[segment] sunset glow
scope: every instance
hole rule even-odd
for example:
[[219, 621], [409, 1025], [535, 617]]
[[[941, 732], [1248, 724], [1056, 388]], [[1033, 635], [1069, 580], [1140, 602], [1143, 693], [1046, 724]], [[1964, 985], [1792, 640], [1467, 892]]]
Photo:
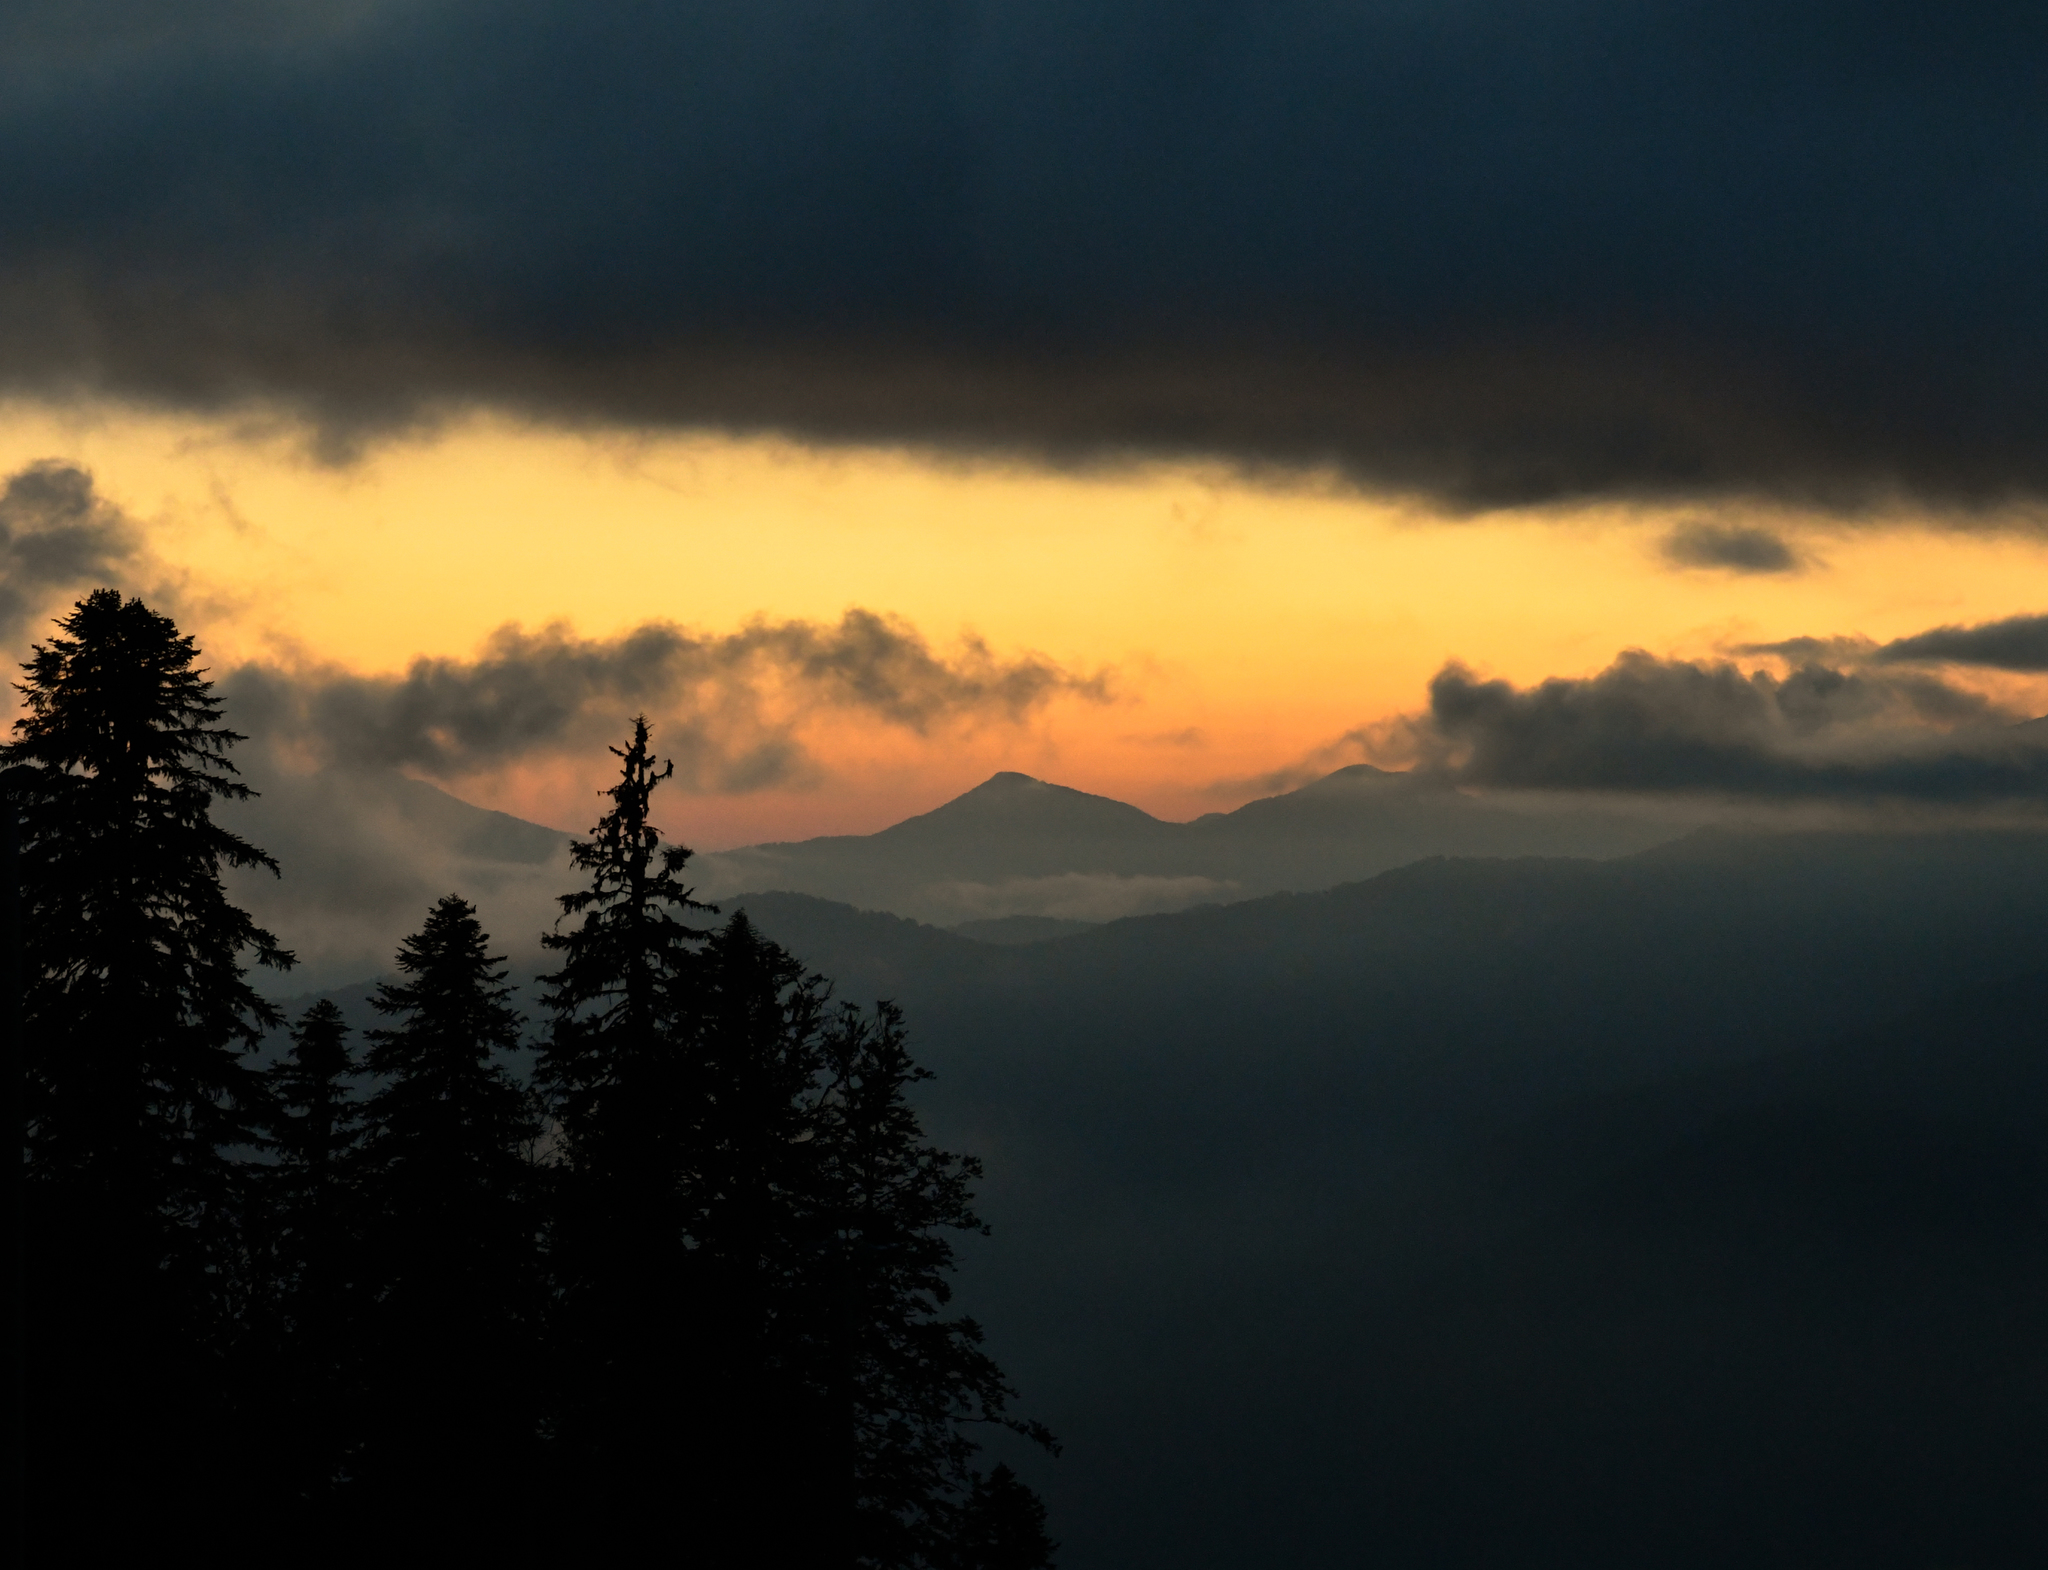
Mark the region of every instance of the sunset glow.
[[[801, 787], [699, 797], [690, 831], [705, 846], [871, 829], [936, 804], [998, 769], [1019, 769], [1185, 818], [1265, 793], [1260, 777], [1308, 759], [1332, 768], [1366, 754], [1338, 737], [1418, 708], [1429, 676], [1450, 658], [1521, 683], [1597, 670], [1625, 647], [1703, 658], [1736, 643], [1805, 634], [1895, 637], [1938, 623], [1978, 621], [2048, 605], [2048, 552], [2029, 530], [1926, 528], [1910, 517], [1856, 525], [1774, 509], [1766, 519], [1809, 557], [1804, 570], [1766, 575], [1673, 566], [1658, 549], [1665, 531], [1702, 511], [1602, 504], [1454, 518], [1308, 476], [1288, 487], [1182, 465], [1066, 474], [887, 450], [817, 448], [707, 436], [576, 435], [481, 419], [379, 447], [348, 466], [313, 463], [293, 436], [118, 410], [87, 412], [15, 405], [0, 420], [0, 464], [59, 457], [89, 468], [100, 491], [144, 525], [154, 589], [169, 592], [217, 665], [253, 659], [396, 673], [418, 656], [468, 657], [495, 627], [566, 623], [581, 637], [611, 637], [651, 620], [722, 633], [756, 618], [831, 621], [853, 606], [901, 617], [940, 650], [977, 635], [1000, 657], [1035, 652], [1076, 673], [1107, 672], [1110, 701], [1059, 695], [1028, 716], [910, 729], [832, 713], [806, 717], [802, 730], [828, 774]], [[574, 828], [603, 762], [532, 762], [450, 784], [475, 800]], [[2005, 679], [2008, 694], [2034, 703], [2037, 683]]]

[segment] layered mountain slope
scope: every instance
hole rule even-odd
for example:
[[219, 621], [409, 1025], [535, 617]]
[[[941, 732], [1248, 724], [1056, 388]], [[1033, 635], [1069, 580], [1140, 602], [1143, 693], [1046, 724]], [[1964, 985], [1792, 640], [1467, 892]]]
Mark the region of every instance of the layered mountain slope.
[[1013, 773], [1001, 773], [950, 803], [874, 834], [764, 845], [705, 855], [695, 865], [709, 898], [749, 889], [785, 889], [945, 924], [1023, 915], [1097, 921], [1287, 890], [1322, 889], [1433, 855], [1615, 856], [1641, 849], [1678, 832], [1669, 822], [1608, 811], [1505, 805], [1466, 796], [1440, 783], [1359, 765], [1292, 792], [1183, 824], [1160, 821], [1132, 806]]

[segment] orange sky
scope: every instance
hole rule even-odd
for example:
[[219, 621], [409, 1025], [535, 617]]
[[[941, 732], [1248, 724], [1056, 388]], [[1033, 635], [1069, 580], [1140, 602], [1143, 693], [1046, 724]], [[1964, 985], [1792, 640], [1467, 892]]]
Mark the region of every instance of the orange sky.
[[[1034, 650], [1077, 670], [1113, 669], [1115, 702], [1059, 698], [1024, 723], [945, 728], [925, 737], [829, 715], [805, 731], [828, 776], [808, 790], [694, 799], [678, 832], [701, 847], [881, 827], [1009, 767], [1121, 798], [1174, 818], [1232, 805], [1260, 791], [1230, 784], [1294, 763], [1354, 727], [1419, 707], [1427, 678], [1451, 656], [1517, 681], [1596, 670], [1626, 645], [1697, 656], [1730, 642], [1806, 633], [1896, 636], [1934, 625], [2048, 609], [2048, 550], [2037, 535], [1938, 531], [1905, 519], [1861, 530], [1776, 513], [1760, 520], [1794, 531], [1818, 563], [1798, 575], [1761, 577], [1668, 568], [1655, 551], [1662, 529], [1701, 510], [1592, 509], [1453, 520], [1312, 484], [1285, 492], [1183, 467], [1080, 476], [933, 461], [897, 451], [807, 450], [771, 442], [563, 434], [479, 418], [427, 438], [390, 443], [345, 470], [308, 463], [290, 435], [126, 411], [0, 407], [0, 474], [42, 457], [80, 462], [146, 529], [156, 582], [176, 585], [179, 613], [217, 666], [249, 657], [330, 662], [367, 672], [398, 671], [416, 654], [467, 656], [494, 627], [566, 620], [585, 636], [608, 636], [655, 617], [716, 633], [756, 616], [834, 620], [851, 605], [903, 616], [941, 649], [972, 631], [1003, 656]], [[580, 829], [607, 758], [454, 782], [461, 795]]]

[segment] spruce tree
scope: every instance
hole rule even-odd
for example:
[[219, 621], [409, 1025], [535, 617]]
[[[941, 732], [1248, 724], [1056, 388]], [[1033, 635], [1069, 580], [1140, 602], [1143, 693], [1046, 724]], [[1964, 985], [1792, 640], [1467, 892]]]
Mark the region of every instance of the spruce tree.
[[226, 755], [243, 738], [223, 726], [193, 640], [141, 602], [104, 588], [81, 600], [24, 667], [25, 711], [0, 759], [20, 831], [28, 1240], [38, 1499], [51, 1530], [102, 1536], [115, 1522], [103, 1511], [63, 1515], [78, 1492], [125, 1491], [145, 1517], [154, 1497], [200, 1497], [224, 1478], [209, 1439], [224, 1425], [222, 1348], [231, 1340], [247, 1280], [239, 1220], [245, 1195], [236, 1150], [260, 1143], [266, 1113], [262, 1080], [242, 1057], [280, 1017], [248, 984], [242, 958], [283, 969], [292, 958], [225, 895], [222, 867], [278, 869], [266, 854], [211, 821], [212, 803], [250, 797]]
[[947, 1570], [1048, 1570], [1058, 1545], [1047, 1536], [1045, 1506], [1006, 1464], [998, 1464], [987, 1476], [975, 1473], [970, 1493], [955, 1516], [946, 1550], [935, 1562]]
[[546, 981], [554, 1022], [537, 1071], [558, 1118], [554, 1232], [560, 1431], [581, 1473], [585, 1519], [634, 1541], [661, 1532], [706, 1561], [893, 1567], [1037, 1566], [1049, 1562], [1042, 1508], [1012, 1473], [977, 1474], [972, 1426], [999, 1422], [1050, 1445], [1043, 1429], [1008, 1418], [1009, 1387], [971, 1320], [946, 1314], [954, 1258], [947, 1230], [979, 1227], [968, 1193], [979, 1166], [926, 1144], [906, 1092], [919, 1079], [897, 1010], [828, 1012], [829, 985], [737, 914], [712, 933], [686, 924], [697, 905], [680, 878], [689, 852], [662, 843], [648, 800], [670, 771], [653, 761], [644, 719], [623, 750], [612, 810], [573, 852], [591, 886], [562, 900], [564, 917], [582, 921], [545, 939], [565, 960]]
[[979, 1161], [927, 1144], [908, 1089], [932, 1075], [913, 1061], [900, 1009], [884, 1001], [869, 1014], [844, 1004], [823, 1039], [831, 1090], [814, 1140], [830, 1238], [816, 1299], [831, 1310], [823, 1341], [828, 1421], [843, 1440], [836, 1471], [851, 1562], [873, 1567], [1048, 1563], [1042, 1507], [1007, 1467], [985, 1479], [974, 1470], [976, 1428], [992, 1424], [1012, 1430], [1056, 1454], [1058, 1445], [1042, 1425], [1013, 1418], [1007, 1409], [1016, 1392], [983, 1347], [984, 1333], [974, 1319], [947, 1313], [956, 1258], [948, 1233], [987, 1231], [972, 1207], [972, 1186], [982, 1174]]
[[581, 1489], [604, 1502], [599, 1517], [628, 1535], [634, 1514], [653, 1498], [691, 1487], [695, 1456], [711, 1438], [686, 1405], [703, 1357], [688, 1324], [694, 1303], [689, 1215], [696, 1195], [696, 1138], [709, 1085], [690, 1049], [700, 986], [702, 932], [686, 922], [692, 912], [706, 911], [679, 877], [691, 852], [663, 840], [650, 815], [651, 797], [674, 770], [653, 760], [648, 723], [640, 718], [626, 747], [611, 749], [622, 765], [606, 811], [587, 839], [572, 844], [572, 863], [590, 876], [586, 887], [561, 897], [562, 919], [542, 941], [561, 957], [556, 971], [542, 978], [552, 1022], [535, 1071], [555, 1119], [555, 1203], [550, 1258], [558, 1301], [554, 1328], [556, 1423]]
[[818, 1121], [824, 1093], [826, 984], [737, 913], [708, 942], [690, 1052], [708, 1088], [692, 1132], [693, 1166], [688, 1225], [694, 1244], [694, 1328], [712, 1355], [697, 1383], [697, 1402], [722, 1440], [703, 1465], [707, 1485], [721, 1504], [712, 1525], [730, 1545], [747, 1545], [781, 1562], [829, 1564], [845, 1549], [844, 1522], [834, 1508], [834, 1455], [818, 1373], [823, 1287], [830, 1283], [818, 1266], [830, 1257], [830, 1198], [821, 1188]]
[[364, 1437], [359, 1469], [376, 1500], [420, 1528], [472, 1534], [493, 1532], [530, 1461], [536, 1423], [530, 1379], [541, 1303], [532, 1144], [539, 1130], [531, 1100], [500, 1060], [520, 1045], [520, 1017], [510, 1005], [506, 974], [468, 902], [452, 894], [441, 900], [396, 956], [404, 979], [380, 985], [371, 1001], [396, 1024], [370, 1032], [366, 1068], [379, 1084], [365, 1104], [361, 1191], [365, 1215], [364, 1279], [372, 1297], [367, 1340], [377, 1424]]
[[269, 1254], [274, 1283], [272, 1348], [279, 1455], [272, 1460], [281, 1485], [304, 1504], [325, 1504], [349, 1465], [362, 1374], [361, 1219], [355, 1195], [363, 1109], [352, 1093], [357, 1070], [340, 1010], [330, 999], [310, 1005], [290, 1030], [292, 1046], [268, 1070], [274, 1113], [270, 1133], [277, 1164], [270, 1171]]

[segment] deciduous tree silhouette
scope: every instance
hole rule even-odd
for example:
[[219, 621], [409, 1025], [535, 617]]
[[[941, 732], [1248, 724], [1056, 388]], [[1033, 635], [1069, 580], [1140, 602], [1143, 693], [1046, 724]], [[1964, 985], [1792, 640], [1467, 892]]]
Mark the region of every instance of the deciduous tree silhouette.
[[520, 1018], [509, 1005], [505, 974], [468, 902], [452, 894], [441, 900], [396, 956], [404, 980], [379, 986], [372, 1004], [398, 1024], [371, 1032], [366, 1068], [382, 1082], [366, 1102], [361, 1188], [366, 1220], [366, 1276], [373, 1293], [368, 1344], [377, 1422], [365, 1435], [360, 1467], [374, 1500], [413, 1527], [457, 1534], [471, 1544], [500, 1542], [507, 1509], [531, 1464], [536, 1424], [533, 1380], [540, 1284], [532, 1143], [539, 1129], [530, 1098], [499, 1059], [520, 1045]]
[[[223, 727], [193, 641], [142, 602], [103, 588], [79, 602], [24, 668], [25, 712], [1, 758], [21, 831], [29, 1262], [37, 1507], [44, 1530], [65, 1533], [74, 1552], [175, 1496], [196, 1503], [226, 1482], [223, 1356], [247, 1280], [238, 1225], [244, 1169], [234, 1152], [261, 1142], [266, 1100], [261, 1078], [241, 1057], [280, 1017], [246, 982], [242, 957], [285, 968], [292, 957], [225, 896], [221, 867], [277, 867], [264, 853], [210, 820], [214, 801], [248, 797], [226, 754], [241, 737]], [[103, 1507], [110, 1493], [127, 1501], [118, 1514]]]

